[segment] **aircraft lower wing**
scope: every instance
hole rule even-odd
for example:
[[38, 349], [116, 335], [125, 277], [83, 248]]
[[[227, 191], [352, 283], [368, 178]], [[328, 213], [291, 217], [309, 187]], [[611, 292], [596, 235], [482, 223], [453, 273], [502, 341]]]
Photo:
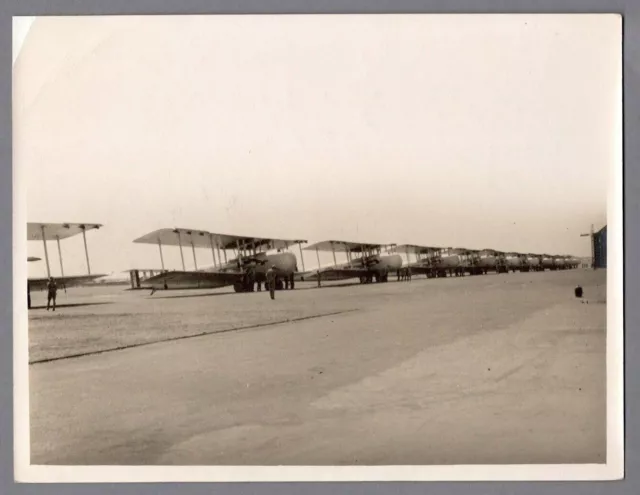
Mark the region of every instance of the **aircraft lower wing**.
[[[328, 281], [343, 280], [353, 278], [359, 278], [367, 275], [371, 272], [364, 268], [334, 268], [324, 268], [320, 270], [321, 280]], [[302, 281], [316, 281], [318, 278], [318, 270], [314, 270], [299, 274], [296, 278]]]
[[147, 287], [159, 289], [198, 288], [214, 288], [232, 285], [243, 280], [245, 274], [240, 272], [213, 272], [191, 271], [172, 271], [156, 275], [145, 280], [141, 284]]
[[426, 266], [423, 265], [419, 266], [410, 266], [411, 272], [413, 274], [423, 274], [421, 275], [430, 274], [433, 270], [433, 268]]
[[[65, 276], [53, 277], [57, 285], [58, 289], [63, 289], [83, 284], [105, 276], [104, 274], [98, 274], [94, 275]], [[42, 278], [29, 278], [28, 281], [29, 290], [35, 291], [47, 289], [47, 285], [49, 280], [46, 276]]]

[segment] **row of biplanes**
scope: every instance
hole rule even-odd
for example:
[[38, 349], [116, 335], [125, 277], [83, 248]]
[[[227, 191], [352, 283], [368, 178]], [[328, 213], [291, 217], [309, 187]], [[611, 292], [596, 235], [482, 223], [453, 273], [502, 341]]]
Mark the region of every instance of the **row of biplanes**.
[[[417, 274], [433, 277], [476, 275], [492, 272], [561, 270], [577, 268], [581, 262], [575, 256], [504, 252], [491, 249], [478, 250], [410, 245], [377, 244], [330, 240], [308, 245], [307, 240], [263, 238], [222, 234], [200, 230], [176, 228], [167, 228], [154, 231], [132, 241], [139, 244], [152, 244], [158, 246], [161, 267], [156, 269], [129, 269], [132, 288], [170, 289], [233, 287], [236, 292], [250, 292], [261, 289], [266, 280], [266, 270], [273, 269], [276, 273], [276, 289], [294, 289], [296, 281], [316, 281], [320, 287], [322, 281], [358, 280], [362, 283], [387, 282], [391, 276], [405, 280]], [[28, 291], [45, 288], [51, 274], [47, 245], [47, 241], [57, 241], [61, 274], [54, 278], [64, 286], [78, 285], [105, 276], [101, 274], [91, 274], [86, 238], [86, 231], [100, 228], [101, 224], [50, 224], [28, 223], [28, 240], [43, 241], [47, 278], [29, 278]], [[80, 276], [65, 276], [60, 240], [82, 233], [88, 273]], [[165, 268], [163, 249], [168, 246], [179, 248], [182, 267], [176, 270]], [[304, 265], [303, 251], [316, 251], [317, 267], [307, 270]], [[211, 262], [199, 269], [196, 250], [210, 250]], [[321, 265], [319, 252], [332, 252], [333, 263]], [[194, 268], [186, 269], [184, 250], [191, 248]], [[292, 251], [298, 246], [300, 258]], [[40, 258], [29, 258], [30, 262]]]

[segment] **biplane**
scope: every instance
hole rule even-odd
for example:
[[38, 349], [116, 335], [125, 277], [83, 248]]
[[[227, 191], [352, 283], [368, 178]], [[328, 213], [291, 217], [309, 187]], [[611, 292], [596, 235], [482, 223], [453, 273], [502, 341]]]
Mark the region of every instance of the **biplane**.
[[487, 274], [489, 270], [490, 271], [499, 271], [498, 265], [500, 257], [500, 253], [493, 249], [481, 249], [477, 254], [477, 267], [481, 270], [483, 274]]
[[[302, 281], [318, 281], [319, 286], [324, 281], [348, 280], [354, 278], [359, 279], [361, 283], [382, 282], [388, 281], [388, 275], [395, 272], [401, 268], [403, 263], [402, 257], [389, 251], [396, 245], [386, 245], [344, 241], [329, 240], [316, 243], [306, 247], [304, 250], [315, 251], [318, 262], [318, 269], [299, 274]], [[333, 265], [321, 266], [319, 255], [320, 251], [333, 253]], [[346, 258], [345, 262], [337, 263], [336, 252], [344, 254]], [[382, 253], [384, 248], [386, 252]]]
[[573, 269], [577, 268], [580, 264], [580, 259], [576, 257], [571, 255], [567, 255], [566, 258], [568, 266], [568, 268]]
[[430, 278], [434, 277], [459, 276], [464, 276], [467, 272], [471, 274], [478, 274], [483, 273], [480, 251], [472, 250], [464, 248], [440, 247], [426, 247], [416, 246], [413, 248], [420, 253], [419, 264], [413, 267], [412, 270], [418, 273], [424, 273]]
[[[411, 274], [420, 274], [425, 275], [429, 278], [436, 276], [435, 269], [435, 262], [434, 261], [437, 257], [441, 248], [437, 247], [415, 245], [411, 244], [403, 244], [395, 247], [395, 252], [399, 254], [405, 254], [407, 259], [407, 267]], [[410, 254], [414, 254], [414, 261], [411, 261]]]
[[555, 265], [554, 260], [552, 255], [546, 254], [542, 254], [541, 257], [541, 271], [543, 271], [547, 269], [551, 270], [555, 270]]
[[[408, 265], [412, 273], [425, 275], [429, 278], [440, 277], [446, 277], [447, 274], [456, 276], [463, 275], [470, 264], [470, 251], [465, 249], [459, 248], [424, 246], [405, 244], [397, 247], [397, 251], [406, 253]], [[410, 253], [414, 254], [416, 260], [411, 264], [409, 256]]]
[[[133, 243], [158, 245], [161, 265], [160, 273], [151, 276], [143, 281], [144, 286], [154, 290], [161, 289], [167, 290], [178, 289], [233, 287], [236, 292], [253, 292], [255, 287], [260, 291], [262, 283], [266, 281], [266, 271], [273, 266], [276, 271], [276, 290], [294, 288], [294, 274], [298, 271], [296, 255], [288, 250], [298, 244], [302, 256], [301, 244], [308, 241], [253, 237], [215, 233], [202, 230], [179, 228], [164, 228], [152, 232], [134, 240]], [[181, 270], [167, 270], [164, 263], [163, 246], [179, 247], [181, 260]], [[196, 252], [198, 248], [210, 250], [213, 264], [199, 269]], [[194, 270], [186, 270], [184, 251], [185, 246], [192, 249]]]
[[528, 254], [524, 255], [526, 258], [526, 262], [529, 271], [542, 271], [542, 256], [532, 253]]
[[[86, 237], [86, 232], [90, 230], [98, 230], [102, 224], [74, 223], [31, 223], [27, 223], [27, 241], [42, 241], [44, 249], [45, 262], [47, 277], [28, 278], [27, 286], [28, 290], [28, 307], [31, 308], [31, 290], [46, 290], [49, 279], [52, 275], [49, 258], [47, 241], [56, 240], [60, 265], [60, 275], [55, 277], [58, 287], [64, 289], [94, 280], [106, 275], [103, 274], [91, 274], [91, 269]], [[84, 245], [87, 270], [87, 275], [65, 275], [63, 259], [60, 241], [74, 236], [82, 234]], [[28, 262], [41, 261], [39, 257], [27, 257]]]
[[553, 256], [554, 268], [556, 270], [563, 270], [567, 268], [565, 257], [560, 255], [555, 255], [557, 256]]

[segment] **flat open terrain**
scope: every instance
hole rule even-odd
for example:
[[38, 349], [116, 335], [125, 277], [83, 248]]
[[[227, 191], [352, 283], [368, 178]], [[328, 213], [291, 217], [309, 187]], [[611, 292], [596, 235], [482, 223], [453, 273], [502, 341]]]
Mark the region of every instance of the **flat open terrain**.
[[[71, 290], [59, 296], [59, 304], [85, 304], [60, 308], [54, 313], [39, 309], [30, 310], [30, 381], [32, 464], [201, 464], [320, 465], [572, 463], [605, 462], [605, 373], [606, 271], [576, 270], [562, 272], [509, 274], [429, 280], [415, 276], [413, 282], [325, 287], [299, 284], [304, 290], [280, 291], [272, 302], [267, 293], [231, 294], [224, 290], [170, 292], [124, 291], [122, 287]], [[585, 289], [584, 303], [573, 296], [573, 288], [580, 283]], [[33, 305], [41, 306], [44, 294], [34, 293]]]

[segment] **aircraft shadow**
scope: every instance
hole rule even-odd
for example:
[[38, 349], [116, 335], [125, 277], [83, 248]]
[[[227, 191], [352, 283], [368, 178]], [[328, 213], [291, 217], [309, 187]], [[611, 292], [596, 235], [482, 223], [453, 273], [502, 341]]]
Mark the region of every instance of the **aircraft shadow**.
[[[335, 283], [330, 283], [327, 281], [328, 285], [323, 285], [319, 287], [315, 284], [307, 286], [297, 286], [293, 289], [294, 291], [323, 289], [328, 288], [341, 288], [366, 285], [379, 285], [375, 283], [367, 284], [363, 284], [358, 281], [353, 282]], [[210, 293], [188, 294], [157, 296], [153, 296], [149, 295], [148, 298], [161, 299], [177, 299], [182, 298], [205, 297], [248, 294], [247, 293], [225, 292], [220, 293]], [[288, 290], [282, 289], [275, 292], [278, 293], [285, 293], [290, 291]], [[251, 293], [269, 293], [263, 289], [262, 291], [255, 291]], [[183, 291], [187, 289], [179, 289]], [[397, 282], [394, 279], [392, 282]]]
[[[147, 299], [177, 299], [184, 298], [207, 297], [238, 295], [246, 295], [246, 292], [241, 293], [231, 292], [219, 292], [216, 293], [181, 294], [158, 296], [147, 296]], [[362, 285], [358, 282], [354, 283], [334, 284], [326, 287], [345, 287], [355, 285]], [[316, 285], [305, 287], [295, 287], [294, 291], [302, 290], [317, 289]], [[260, 294], [264, 293], [268, 295], [268, 291], [264, 290], [251, 292], [253, 294]], [[289, 292], [289, 290], [282, 289], [276, 291], [276, 293]], [[186, 289], [178, 289], [181, 290], [188, 290]], [[325, 288], [324, 286], [320, 288]]]
[[[373, 283], [363, 284], [359, 281], [336, 283], [333, 281], [327, 281], [319, 288], [314, 280], [313, 285], [301, 286], [296, 286], [293, 290], [297, 291], [302, 290], [308, 290], [332, 288], [341, 288], [366, 285], [379, 285], [379, 283], [371, 282]], [[147, 299], [177, 299], [184, 298], [207, 297], [235, 295], [247, 294], [248, 293], [225, 292], [207, 292], [209, 293], [184, 294], [157, 296], [147, 296]], [[420, 275], [414, 275], [415, 281], [432, 280]], [[441, 278], [433, 278], [433, 280], [458, 279], [462, 277], [449, 276]], [[395, 279], [390, 279], [388, 283], [409, 283], [412, 281], [399, 281]], [[206, 290], [208, 289], [190, 288], [183, 288], [174, 290]], [[264, 290], [260, 291], [255, 291], [252, 293], [260, 293], [269, 292]], [[288, 290], [283, 289], [275, 292], [288, 292]], [[308, 282], [304, 281], [305, 284], [311, 284], [311, 281]], [[138, 291], [147, 289], [134, 289]], [[168, 291], [160, 290], [159, 293]], [[492, 275], [490, 273], [486, 275]]]
[[[168, 295], [160, 296], [156, 296], [148, 295], [146, 299], [176, 299], [185, 298], [208, 297], [223, 296], [243, 294], [244, 293], [228, 292], [223, 292], [221, 293], [209, 293], [187, 294]], [[183, 288], [179, 290], [184, 290]]]
[[[113, 302], [91, 302], [87, 303], [72, 303], [56, 304], [56, 310], [60, 308], [84, 307], [87, 306], [100, 305], [113, 304]], [[34, 306], [33, 304], [29, 310], [46, 309], [46, 305]]]
[[355, 282], [335, 283], [332, 281], [327, 281], [326, 284], [319, 287], [315, 284], [312, 286], [305, 287], [301, 287], [295, 290], [322, 289], [336, 287], [334, 288], [347, 287], [365, 285], [374, 285], [373, 283], [369, 284], [363, 284], [359, 281]]

